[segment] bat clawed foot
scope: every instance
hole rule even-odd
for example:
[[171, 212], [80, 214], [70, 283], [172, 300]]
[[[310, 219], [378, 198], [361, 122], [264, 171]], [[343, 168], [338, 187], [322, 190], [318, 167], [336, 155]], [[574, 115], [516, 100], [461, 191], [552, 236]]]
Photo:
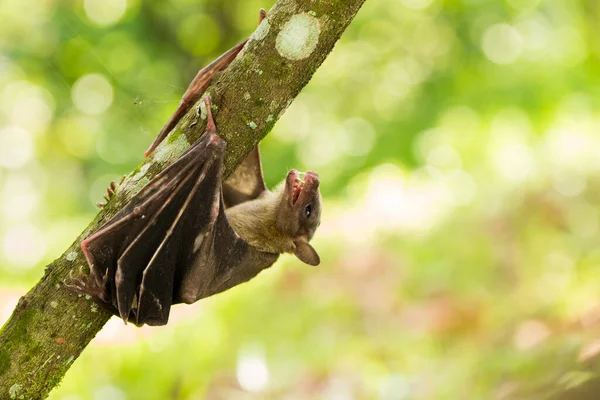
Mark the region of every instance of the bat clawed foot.
[[98, 298], [105, 301], [104, 288], [108, 278], [106, 274], [100, 283], [93, 274], [86, 274], [82, 265], [75, 275], [73, 270], [70, 271], [68, 281], [63, 282], [64, 286], [73, 292], [83, 295], [87, 295]]
[[107, 189], [107, 191], [103, 196], [106, 202], [102, 203], [98, 202], [96, 206], [101, 209], [105, 207], [112, 198], [113, 198], [121, 184], [123, 183], [125, 179], [125, 175], [123, 175], [119, 181], [118, 183], [115, 181], [111, 181]]

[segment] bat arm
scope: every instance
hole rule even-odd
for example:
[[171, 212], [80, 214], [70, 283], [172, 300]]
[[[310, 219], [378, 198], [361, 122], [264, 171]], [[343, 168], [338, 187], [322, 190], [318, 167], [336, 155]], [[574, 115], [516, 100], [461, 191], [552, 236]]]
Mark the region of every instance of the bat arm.
[[210, 84], [215, 74], [225, 69], [231, 63], [244, 47], [248, 40], [248, 38], [235, 46], [205, 67], [204, 69], [200, 70], [187, 89], [177, 109], [162, 129], [159, 134], [149, 148], [145, 151], [145, 157], [152, 153], [156, 148], [202, 95]]

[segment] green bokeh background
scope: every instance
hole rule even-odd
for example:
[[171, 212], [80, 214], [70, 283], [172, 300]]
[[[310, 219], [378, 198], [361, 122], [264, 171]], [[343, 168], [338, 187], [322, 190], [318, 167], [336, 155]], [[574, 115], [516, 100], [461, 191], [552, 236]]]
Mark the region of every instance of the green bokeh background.
[[[592, 0], [369, 0], [324, 64], [261, 145], [266, 179], [272, 187], [293, 167], [319, 171], [325, 205], [322, 225], [313, 243], [322, 256], [321, 266], [310, 269], [289, 255], [252, 282], [191, 306], [176, 306], [167, 327], [135, 329], [113, 318], [74, 364], [50, 399], [489, 399], [539, 398], [595, 377], [600, 341], [600, 61], [600, 3]], [[94, 216], [107, 183], [132, 170], [171, 113], [197, 70], [254, 30], [259, 7], [269, 8], [274, 1], [236, 0], [82, 0], [5, 0], [0, 3], [0, 320], [6, 320], [17, 301], [42, 275], [44, 265], [59, 256]]]

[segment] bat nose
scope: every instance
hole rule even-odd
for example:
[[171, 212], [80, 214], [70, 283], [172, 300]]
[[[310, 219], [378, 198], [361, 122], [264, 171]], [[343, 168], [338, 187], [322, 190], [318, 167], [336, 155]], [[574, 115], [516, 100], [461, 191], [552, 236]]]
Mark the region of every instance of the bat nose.
[[320, 182], [318, 174], [314, 171], [308, 170], [305, 174], [305, 182], [309, 182], [313, 184], [315, 187], [315, 188], [319, 186]]

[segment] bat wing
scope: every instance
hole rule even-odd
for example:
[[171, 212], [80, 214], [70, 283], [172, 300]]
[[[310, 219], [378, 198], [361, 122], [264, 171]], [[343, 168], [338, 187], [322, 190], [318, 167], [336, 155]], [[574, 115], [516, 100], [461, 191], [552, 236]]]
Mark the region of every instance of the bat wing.
[[229, 208], [244, 202], [255, 199], [267, 190], [264, 180], [258, 146], [256, 146], [248, 155], [246, 158], [223, 184], [223, 194], [226, 207]]
[[154, 178], [114, 217], [97, 232], [84, 241], [81, 246], [90, 266], [90, 280], [100, 288], [101, 298], [113, 313], [136, 324], [163, 325], [167, 323], [171, 304], [184, 301], [189, 303], [226, 289], [251, 278], [263, 269], [273, 264], [278, 255], [259, 251], [240, 238], [232, 229], [225, 215], [221, 191], [222, 165], [225, 143], [214, 131], [206, 131], [196, 143], [174, 163]]

